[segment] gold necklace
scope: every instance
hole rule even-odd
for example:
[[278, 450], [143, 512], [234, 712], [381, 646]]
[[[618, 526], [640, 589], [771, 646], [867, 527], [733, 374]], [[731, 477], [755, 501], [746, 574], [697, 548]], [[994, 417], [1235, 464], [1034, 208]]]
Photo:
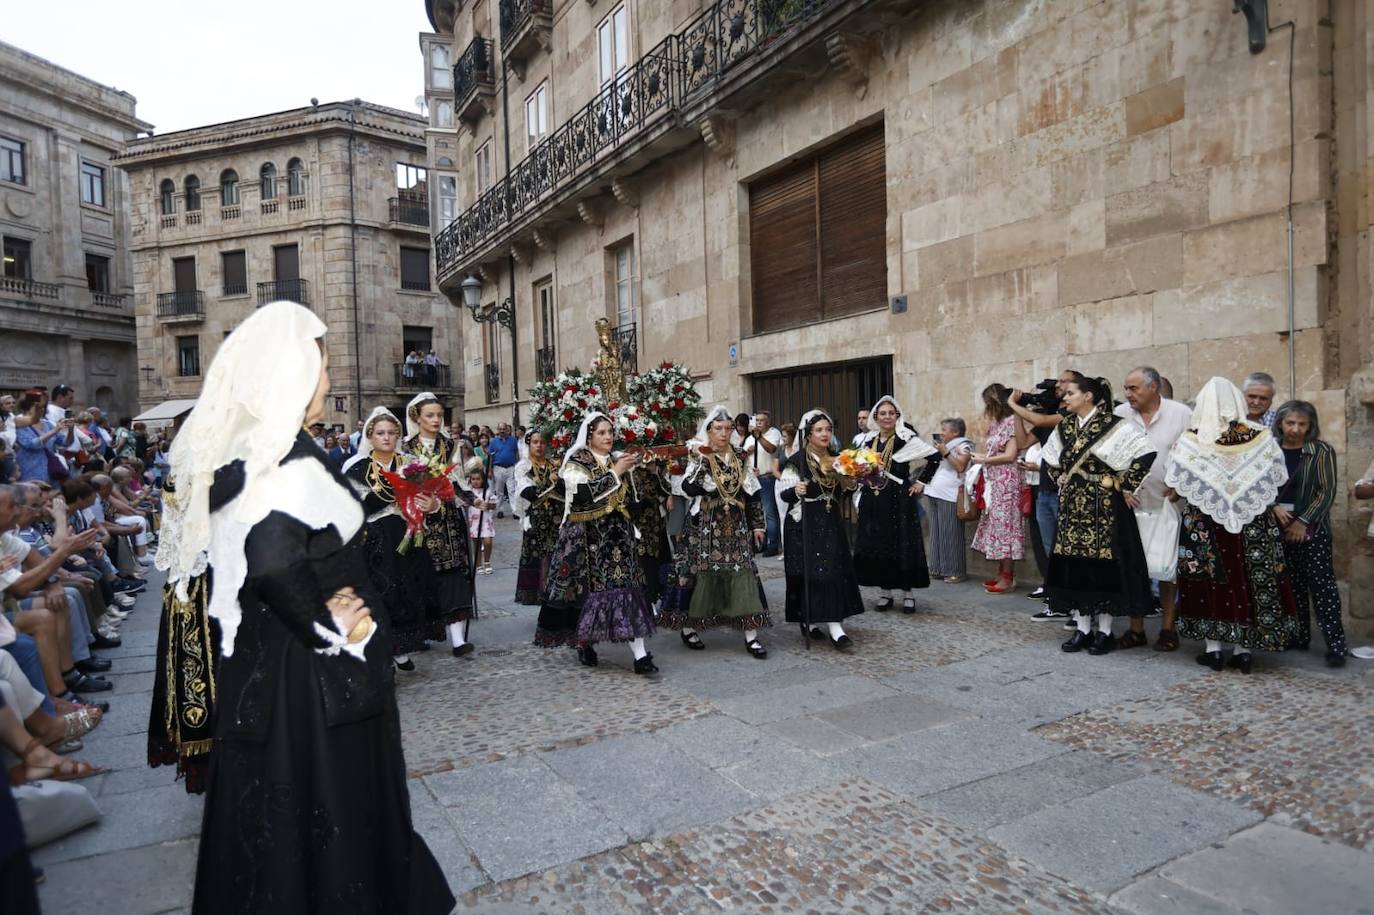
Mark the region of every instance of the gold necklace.
[[728, 452], [712, 452], [706, 455], [707, 468], [723, 501], [734, 506], [742, 507], [738, 495], [744, 483], [741, 462], [731, 448]]
[[[371, 489], [378, 497], [387, 502], [395, 502], [395, 495], [390, 483], [380, 472], [384, 469], [379, 461], [374, 456], [369, 456], [369, 465], [367, 473], [367, 481]], [[393, 467], [395, 462], [394, 453], [391, 460]]]

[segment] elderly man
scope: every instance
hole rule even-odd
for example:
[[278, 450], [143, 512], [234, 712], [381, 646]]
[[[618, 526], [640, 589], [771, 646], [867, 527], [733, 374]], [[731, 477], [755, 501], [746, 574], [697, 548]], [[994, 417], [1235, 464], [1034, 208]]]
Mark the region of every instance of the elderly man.
[[518, 441], [512, 433], [512, 427], [508, 422], [498, 424], [497, 433], [490, 441], [488, 449], [491, 456], [494, 498], [498, 507], [497, 518], [504, 518], [503, 504], [508, 508], [512, 507], [513, 469], [520, 459]]
[[[1143, 366], [1131, 371], [1126, 377], [1123, 388], [1127, 402], [1116, 408], [1115, 413], [1133, 424], [1148, 437], [1156, 452], [1156, 457], [1144, 482], [1134, 494], [1125, 494], [1125, 501], [1134, 509], [1144, 505], [1148, 508], [1158, 507], [1166, 500], [1173, 500], [1177, 496], [1165, 484], [1164, 478], [1170, 450], [1191, 424], [1192, 412], [1185, 404], [1161, 396], [1162, 377], [1154, 368]], [[1163, 614], [1162, 627], [1154, 648], [1158, 651], [1172, 651], [1178, 649], [1178, 638], [1175, 629], [1176, 589], [1174, 580], [1159, 582], [1161, 610]], [[1131, 617], [1130, 630], [1118, 643], [1120, 650], [1147, 645], [1143, 617]]]
[[1272, 407], [1276, 389], [1275, 379], [1265, 372], [1255, 372], [1246, 376], [1241, 387], [1247, 402], [1247, 422], [1272, 429], [1276, 411]]

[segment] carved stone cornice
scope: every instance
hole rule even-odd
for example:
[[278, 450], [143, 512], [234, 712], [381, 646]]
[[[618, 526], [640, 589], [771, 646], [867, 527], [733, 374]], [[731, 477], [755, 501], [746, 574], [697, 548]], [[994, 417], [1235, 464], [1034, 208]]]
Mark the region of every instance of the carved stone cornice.
[[825, 46], [830, 63], [840, 75], [858, 87], [867, 87], [869, 63], [875, 52], [873, 45], [866, 39], [856, 33], [849, 31], [839, 31], [825, 37]]
[[703, 118], [698, 124], [698, 128], [705, 143], [714, 153], [722, 158], [728, 158], [733, 155], [735, 142], [735, 131], [733, 121], [723, 115], [711, 114]]
[[634, 184], [627, 178], [619, 177], [612, 180], [611, 187], [612, 194], [620, 204], [632, 209], [638, 209], [640, 201], [638, 191]]

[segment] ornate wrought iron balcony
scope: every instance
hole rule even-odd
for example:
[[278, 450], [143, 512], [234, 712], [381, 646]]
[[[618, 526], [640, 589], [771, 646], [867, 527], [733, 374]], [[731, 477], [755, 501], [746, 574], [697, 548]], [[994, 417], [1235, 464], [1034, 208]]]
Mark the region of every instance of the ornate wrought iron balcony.
[[458, 118], [469, 123], [477, 121], [484, 112], [490, 113], [494, 107], [495, 81], [491, 40], [478, 35], [474, 38], [455, 65], [453, 81], [455, 101], [455, 112]]
[[399, 389], [408, 389], [423, 390], [431, 388], [451, 388], [451, 367], [446, 365], [434, 366], [402, 362], [394, 364], [394, 386]]
[[[703, 104], [755, 71], [754, 64], [793, 30], [811, 27], [826, 12], [846, 5], [846, 0], [718, 0], [678, 33], [669, 35], [610, 83], [436, 236], [436, 262], [441, 280], [468, 266], [484, 248], [500, 242], [516, 222], [536, 216], [541, 207], [578, 180], [604, 172], [617, 151], [682, 123], [686, 114], [698, 119]], [[503, 28], [502, 46], [509, 59], [507, 20], [513, 28], [539, 0], [503, 0], [501, 7]]]
[[552, 0], [500, 0], [500, 16], [502, 49], [505, 60], [523, 80], [523, 64], [542, 47], [546, 51], [551, 50], [552, 20]]
[[499, 365], [493, 364], [488, 364], [484, 366], [486, 404], [494, 404], [499, 402], [500, 398], [501, 375]]
[[308, 281], [301, 279], [294, 279], [265, 282], [258, 282], [257, 287], [258, 305], [262, 306], [280, 300], [290, 301], [303, 305], [309, 305], [308, 290]]
[[199, 290], [185, 290], [157, 294], [157, 315], [160, 319], [173, 320], [196, 320], [203, 319], [205, 314], [203, 292]]
[[430, 224], [430, 215], [427, 201], [421, 197], [400, 196], [389, 198], [389, 218], [392, 223], [404, 225], [418, 226], [428, 228]]

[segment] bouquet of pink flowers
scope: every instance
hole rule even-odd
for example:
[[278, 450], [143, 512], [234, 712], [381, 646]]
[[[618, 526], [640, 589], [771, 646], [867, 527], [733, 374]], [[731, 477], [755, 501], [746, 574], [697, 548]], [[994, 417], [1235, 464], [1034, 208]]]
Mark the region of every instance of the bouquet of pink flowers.
[[424, 511], [418, 506], [422, 497], [435, 497], [442, 501], [452, 501], [457, 497], [449, 476], [457, 464], [444, 465], [437, 457], [427, 458], [414, 457], [396, 471], [380, 471], [393, 488], [397, 506], [407, 524], [407, 531], [397, 549], [398, 553], [405, 554], [412, 545], [423, 546]]

